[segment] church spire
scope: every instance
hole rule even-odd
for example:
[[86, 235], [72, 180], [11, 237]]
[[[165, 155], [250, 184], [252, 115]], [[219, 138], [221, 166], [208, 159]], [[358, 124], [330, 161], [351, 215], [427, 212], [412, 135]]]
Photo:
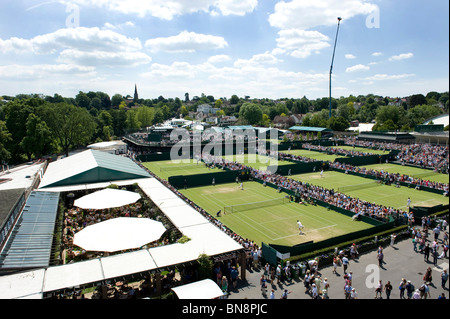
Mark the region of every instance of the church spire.
[[135, 102], [137, 102], [139, 97], [138, 96], [137, 86], [135, 83], [134, 101]]

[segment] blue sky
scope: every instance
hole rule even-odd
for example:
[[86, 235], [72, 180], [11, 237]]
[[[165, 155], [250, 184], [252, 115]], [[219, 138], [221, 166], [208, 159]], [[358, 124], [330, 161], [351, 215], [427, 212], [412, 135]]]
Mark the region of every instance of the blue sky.
[[101, 91], [111, 94], [133, 95], [135, 82], [142, 98], [156, 98], [161, 95], [167, 98], [183, 97], [186, 92], [192, 97], [203, 93], [214, 97], [249, 96], [253, 98], [319, 98], [328, 96], [329, 72], [338, 18], [342, 16], [333, 70], [332, 97], [373, 94], [396, 97], [432, 91], [449, 91], [449, 2], [441, 0], [172, 0], [61, 0], [57, 1], [35, 0], [2, 0], [0, 13], [0, 95], [13, 95], [25, 93], [59, 94], [73, 98], [79, 91]]

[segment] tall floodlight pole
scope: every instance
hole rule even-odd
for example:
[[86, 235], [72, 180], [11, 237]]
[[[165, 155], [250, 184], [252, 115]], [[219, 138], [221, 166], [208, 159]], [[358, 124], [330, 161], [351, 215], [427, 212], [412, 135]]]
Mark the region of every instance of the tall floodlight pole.
[[336, 47], [338, 35], [340, 25], [340, 21], [343, 19], [341, 17], [337, 17], [338, 21], [337, 29], [334, 46], [331, 64], [329, 76], [329, 118], [331, 118], [332, 105], [331, 90], [331, 84], [332, 72], [335, 54]]

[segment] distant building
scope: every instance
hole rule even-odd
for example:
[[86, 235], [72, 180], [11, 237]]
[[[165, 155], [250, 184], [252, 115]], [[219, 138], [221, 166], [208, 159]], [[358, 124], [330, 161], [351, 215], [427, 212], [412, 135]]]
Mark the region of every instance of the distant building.
[[135, 86], [134, 99], [133, 98], [134, 102], [137, 102], [139, 98], [137, 89], [137, 85], [135, 83]]

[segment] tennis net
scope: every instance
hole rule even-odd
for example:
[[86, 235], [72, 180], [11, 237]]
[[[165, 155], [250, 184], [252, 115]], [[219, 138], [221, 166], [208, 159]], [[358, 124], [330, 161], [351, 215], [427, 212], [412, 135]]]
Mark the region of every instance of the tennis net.
[[373, 181], [366, 183], [359, 184], [346, 186], [340, 187], [338, 188], [338, 192], [341, 193], [345, 193], [353, 191], [358, 190], [366, 189], [379, 186], [383, 184], [380, 180], [373, 180]]
[[260, 208], [274, 206], [289, 203], [290, 201], [289, 197], [285, 197], [281, 198], [256, 202], [242, 204], [227, 206], [224, 207], [224, 212], [225, 214], [241, 212]]

